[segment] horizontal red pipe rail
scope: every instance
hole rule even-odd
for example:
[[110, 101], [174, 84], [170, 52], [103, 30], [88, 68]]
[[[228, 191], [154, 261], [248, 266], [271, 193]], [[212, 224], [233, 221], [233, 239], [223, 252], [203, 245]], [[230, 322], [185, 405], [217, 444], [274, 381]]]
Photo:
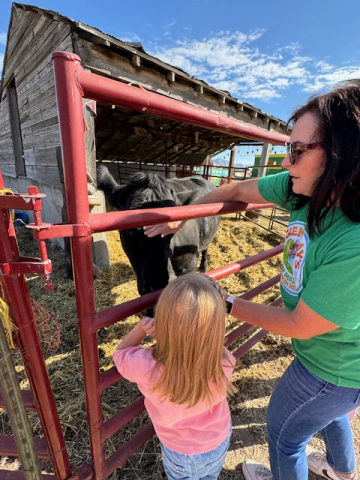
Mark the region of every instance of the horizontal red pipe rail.
[[280, 274], [273, 277], [271, 278], [250, 290], [241, 295], [240, 296], [241, 299], [248, 300], [252, 299], [262, 293], [266, 291], [275, 285], [280, 282], [281, 274]]
[[117, 212], [108, 212], [100, 214], [89, 214], [89, 222], [80, 225], [58, 224], [45, 224], [38, 226], [29, 223], [25, 227], [33, 229], [34, 238], [40, 240], [64, 237], [85, 237], [97, 232], [135, 228], [141, 226], [182, 219], [198, 218], [204, 216], [204, 210], [207, 216], [211, 216], [216, 215], [256, 209], [271, 208], [275, 206], [274, 204], [246, 204], [242, 202], [227, 202], [223, 203], [200, 205], [193, 205], [177, 207], [169, 207], [158, 209], [147, 209]]
[[[5, 436], [0, 436], [0, 451], [2, 456], [15, 457], [19, 457], [18, 449], [15, 440], [14, 436], [7, 435]], [[35, 449], [37, 456], [42, 459], [49, 459], [50, 455], [47, 442], [45, 438], [38, 438], [34, 437]]]
[[25, 210], [42, 210], [42, 204], [40, 198], [46, 197], [46, 194], [26, 195], [28, 194], [15, 194], [11, 195], [0, 195], [0, 209], [4, 209], [8, 210], [10, 209]]
[[100, 374], [100, 380], [98, 386], [98, 393], [100, 393], [111, 386], [112, 385], [123, 378], [114, 365], [113, 367], [112, 367], [106, 371]]
[[236, 359], [240, 358], [244, 355], [257, 343], [268, 334], [268, 331], [262, 329], [256, 334], [252, 337], [240, 347], [232, 353]]
[[[21, 471], [16, 471], [4, 470], [0, 469], [0, 479], [3, 480], [26, 480], [25, 473]], [[41, 477], [42, 480], [57, 480], [55, 476], [54, 475], [42, 474]], [[76, 478], [78, 477], [74, 477], [74, 479]]]
[[166, 207], [159, 209], [146, 209], [116, 212], [110, 212], [98, 214], [90, 214], [89, 217], [88, 225], [93, 233], [105, 231], [118, 230], [133, 228], [145, 225], [149, 225], [184, 219], [198, 218], [206, 216], [212, 216], [241, 211], [245, 211], [257, 209], [270, 208], [275, 204], [264, 203], [266, 204], [248, 204], [241, 202], [234, 201], [232, 202], [216, 203], [193, 205], [173, 207]]
[[[256, 287], [246, 292], [239, 297], [245, 300], [249, 300], [266, 291], [270, 288], [280, 282], [281, 275], [279, 274]], [[225, 346], [227, 346], [243, 335], [252, 328], [254, 328], [253, 326], [245, 322], [240, 326], [231, 332], [226, 336], [225, 342]]]
[[[76, 72], [76, 80], [83, 92], [84, 97], [146, 113], [160, 116], [185, 123], [195, 125], [233, 135], [276, 144], [284, 144], [288, 139], [287, 135], [264, 129], [224, 115], [220, 114], [154, 93], [141, 88], [129, 85], [86, 71], [79, 67]], [[73, 55], [73, 59], [80, 61], [80, 58], [75, 55], [64, 52], [54, 52], [53, 57], [64, 55]]]
[[214, 280], [218, 280], [235, 273], [239, 271], [254, 265], [260, 262], [268, 259], [280, 254], [283, 250], [284, 245], [282, 244], [278, 246], [250, 257], [244, 259], [218, 268], [208, 272], [207, 274], [213, 278]]
[[[22, 390], [21, 393], [22, 399], [25, 406], [26, 410], [31, 411], [36, 411], [37, 409], [35, 405], [33, 392], [29, 390]], [[5, 408], [5, 402], [1, 393], [0, 394], [0, 408]]]
[[[153, 306], [160, 294], [162, 290], [151, 293], [109, 308], [95, 314], [92, 324], [92, 330], [96, 331], [109, 326], [130, 316]], [[283, 243], [281, 245], [255, 255], [208, 272], [206, 274], [217, 280], [218, 280], [263, 261], [279, 254], [283, 251]]]
[[140, 414], [145, 408], [144, 403], [144, 397], [140, 395], [136, 400], [126, 407], [124, 408], [115, 415], [105, 422], [104, 422], [102, 430], [102, 441], [104, 441], [110, 437], [122, 428], [128, 423], [136, 416]]
[[110, 476], [115, 470], [123, 465], [128, 458], [132, 455], [148, 440], [155, 434], [154, 428], [151, 423], [140, 431], [124, 445], [117, 450], [106, 462], [106, 477]]
[[[233, 352], [234, 357], [237, 359], [241, 357], [245, 354], [257, 343], [268, 334], [267, 330], [262, 329], [259, 331], [253, 336], [243, 344], [243, 345]], [[282, 305], [283, 301], [281, 297], [279, 297], [270, 305], [277, 307], [278, 307]]]

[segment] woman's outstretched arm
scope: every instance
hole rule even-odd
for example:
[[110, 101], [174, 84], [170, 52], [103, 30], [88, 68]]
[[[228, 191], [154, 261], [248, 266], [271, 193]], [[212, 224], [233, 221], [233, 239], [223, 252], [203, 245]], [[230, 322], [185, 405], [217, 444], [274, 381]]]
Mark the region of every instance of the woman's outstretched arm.
[[[240, 201], [246, 203], [266, 203], [266, 201], [261, 195], [258, 188], [258, 179], [248, 179], [250, 180], [235, 181], [217, 188], [206, 194], [195, 201], [192, 205], [227, 202], [230, 201]], [[186, 220], [181, 220], [179, 221], [169, 222], [147, 226], [143, 226], [145, 235], [149, 237], [153, 237], [157, 235], [165, 236], [169, 234], [174, 234], [185, 224]]]

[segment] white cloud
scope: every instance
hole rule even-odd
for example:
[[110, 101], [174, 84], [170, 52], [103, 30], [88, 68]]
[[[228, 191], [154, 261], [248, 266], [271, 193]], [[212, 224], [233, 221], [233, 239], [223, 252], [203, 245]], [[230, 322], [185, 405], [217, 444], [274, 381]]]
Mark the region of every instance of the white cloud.
[[178, 40], [169, 46], [158, 43], [151, 46], [149, 53], [172, 65], [177, 66], [189, 74], [205, 81], [216, 88], [229, 91], [232, 95], [242, 100], [260, 99], [266, 102], [282, 97], [289, 88], [296, 86], [305, 92], [312, 92], [321, 90], [339, 81], [356, 77], [360, 79], [360, 68], [352, 66], [337, 68], [326, 62], [307, 56], [301, 55], [301, 46], [298, 42], [287, 45], [279, 45], [272, 51], [260, 49], [258, 40], [266, 34], [266, 30], [259, 29], [246, 33], [240, 31], [234, 32], [222, 31], [207, 38]]
[[337, 68], [327, 69], [329, 73], [316, 75], [311, 83], [308, 83], [304, 89], [305, 91], [310, 92], [314, 92], [332, 88], [339, 82], [352, 79], [356, 79], [360, 78], [360, 67], [353, 67], [349, 67]]
[[0, 32], [0, 45], [6, 46], [4, 45], [6, 45], [7, 37], [7, 33], [5, 32]]
[[137, 34], [130, 32], [128, 32], [123, 34], [118, 37], [121, 41], [126, 42], [133, 43], [140, 42], [141, 44], [141, 39]]

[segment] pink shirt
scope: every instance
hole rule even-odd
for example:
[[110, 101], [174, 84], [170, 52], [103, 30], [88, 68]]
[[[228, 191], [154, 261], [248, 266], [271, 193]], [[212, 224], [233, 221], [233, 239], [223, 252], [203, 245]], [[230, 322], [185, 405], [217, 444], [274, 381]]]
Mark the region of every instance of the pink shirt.
[[[152, 370], [156, 363], [152, 356], [152, 348], [145, 348], [138, 346], [133, 346], [122, 350], [116, 350], [113, 356], [116, 367], [122, 376], [137, 384], [139, 389], [145, 397], [145, 406], [152, 421], [156, 432], [161, 442], [168, 448], [179, 453], [189, 455], [204, 453], [213, 450], [223, 442], [229, 434], [230, 426], [230, 412], [227, 399], [219, 394], [215, 384], [210, 384], [218, 401], [209, 409], [205, 401], [201, 401], [191, 408], [187, 408], [185, 404], [180, 405], [172, 403], [167, 399], [160, 401], [158, 392], [151, 392], [149, 381]], [[234, 356], [228, 351], [230, 361], [224, 360], [224, 373], [230, 379], [236, 361]], [[159, 368], [156, 378], [161, 375], [163, 369]]]

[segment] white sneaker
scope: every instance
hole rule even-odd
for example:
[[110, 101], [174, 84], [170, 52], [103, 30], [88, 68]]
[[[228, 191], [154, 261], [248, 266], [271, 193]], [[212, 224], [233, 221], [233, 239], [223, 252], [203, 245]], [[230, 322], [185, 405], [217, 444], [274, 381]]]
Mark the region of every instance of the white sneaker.
[[244, 476], [246, 480], [273, 480], [272, 474], [270, 470], [262, 464], [251, 460], [246, 460], [242, 465], [242, 469]]
[[[329, 464], [324, 453], [316, 450], [309, 446], [307, 448], [307, 454], [308, 464], [309, 470], [322, 477], [327, 479], [334, 480], [343, 480], [345, 477], [340, 476]], [[356, 475], [351, 479], [356, 480]]]

